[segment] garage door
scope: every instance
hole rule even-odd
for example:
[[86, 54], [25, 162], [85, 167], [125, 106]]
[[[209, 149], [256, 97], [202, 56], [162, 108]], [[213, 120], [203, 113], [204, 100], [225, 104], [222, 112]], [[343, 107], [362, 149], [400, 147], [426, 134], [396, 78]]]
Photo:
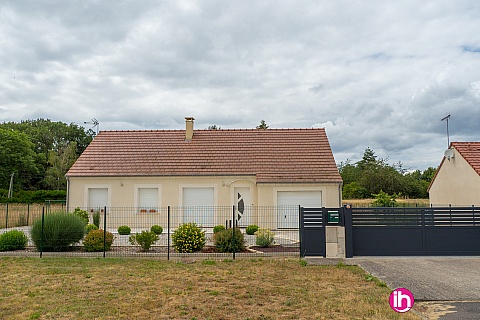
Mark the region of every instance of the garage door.
[[102, 209], [107, 206], [108, 206], [108, 188], [89, 188], [88, 190], [89, 194], [89, 198], [88, 208], [91, 209], [97, 210]]
[[183, 219], [183, 223], [194, 222], [204, 227], [214, 227], [214, 187], [188, 187], [183, 189], [183, 213], [184, 211]]
[[306, 207], [313, 207], [318, 208], [322, 207], [322, 196], [321, 191], [279, 191], [277, 194], [277, 203], [278, 207], [277, 212], [277, 222], [278, 228], [299, 228], [299, 213], [298, 208], [299, 206]]

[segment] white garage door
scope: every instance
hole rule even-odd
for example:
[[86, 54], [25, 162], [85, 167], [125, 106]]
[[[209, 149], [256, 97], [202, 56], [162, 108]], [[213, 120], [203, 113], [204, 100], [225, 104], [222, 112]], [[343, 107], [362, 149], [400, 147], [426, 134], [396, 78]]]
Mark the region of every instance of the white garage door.
[[90, 188], [88, 189], [89, 195], [89, 199], [88, 208], [91, 209], [98, 210], [102, 209], [107, 206], [108, 206], [108, 188]]
[[214, 187], [187, 187], [183, 189], [183, 205], [184, 209], [183, 222], [186, 223], [190, 222], [194, 222], [204, 227], [214, 227]]
[[306, 207], [322, 207], [322, 195], [321, 191], [279, 191], [277, 194], [277, 203], [278, 209], [277, 213], [278, 221], [278, 228], [299, 228], [299, 215], [298, 208], [299, 206]]

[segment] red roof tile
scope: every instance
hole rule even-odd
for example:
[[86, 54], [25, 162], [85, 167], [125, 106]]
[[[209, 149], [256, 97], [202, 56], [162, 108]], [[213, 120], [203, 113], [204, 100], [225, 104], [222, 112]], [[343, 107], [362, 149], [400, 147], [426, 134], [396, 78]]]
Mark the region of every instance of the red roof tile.
[[281, 182], [291, 183], [306, 182], [342, 182], [324, 129], [245, 129], [243, 130], [195, 130], [192, 141], [185, 141], [185, 130], [130, 131], [103, 131], [99, 133], [68, 172], [67, 176], [184, 176], [255, 175], [258, 183]]
[[470, 165], [476, 172], [476, 173], [480, 175], [480, 142], [452, 142], [451, 145], [457, 151], [461, 154], [461, 155]]

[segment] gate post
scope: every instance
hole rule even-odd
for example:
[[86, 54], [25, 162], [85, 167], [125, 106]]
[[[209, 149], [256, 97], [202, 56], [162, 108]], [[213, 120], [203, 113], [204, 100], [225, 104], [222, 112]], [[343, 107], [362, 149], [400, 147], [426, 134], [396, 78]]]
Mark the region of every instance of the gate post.
[[351, 205], [345, 205], [342, 209], [342, 215], [344, 223], [345, 229], [345, 250], [346, 258], [352, 258], [353, 256], [353, 228], [352, 213], [352, 209]]
[[303, 244], [303, 229], [304, 225], [303, 220], [303, 213], [302, 208], [299, 204], [298, 208], [299, 220], [299, 240], [300, 254], [300, 258], [304, 258], [305, 257], [304, 253]]

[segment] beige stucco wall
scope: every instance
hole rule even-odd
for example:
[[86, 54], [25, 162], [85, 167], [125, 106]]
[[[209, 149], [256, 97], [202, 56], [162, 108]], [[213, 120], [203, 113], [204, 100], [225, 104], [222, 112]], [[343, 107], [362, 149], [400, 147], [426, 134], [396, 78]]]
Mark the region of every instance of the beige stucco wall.
[[[225, 220], [232, 220], [233, 211], [232, 207], [235, 203], [234, 187], [250, 187], [250, 205], [255, 207], [250, 213], [249, 223], [273, 229], [277, 226], [276, 218], [277, 212], [271, 208], [277, 205], [277, 191], [321, 191], [322, 197], [322, 207], [341, 207], [341, 188], [338, 183], [312, 184], [256, 184], [254, 176], [245, 177], [227, 176], [220, 177], [115, 177], [87, 178], [70, 177], [68, 191], [68, 207], [71, 212], [75, 207], [88, 208], [88, 188], [108, 188], [108, 221], [112, 228], [124, 224], [140, 228], [145, 228], [154, 224], [167, 225], [167, 207], [171, 206], [171, 225], [177, 225], [182, 222], [182, 191], [184, 187], [214, 187], [214, 205], [220, 207], [215, 209], [214, 224], [225, 224]], [[162, 212], [142, 213], [135, 208], [138, 204], [138, 188], [148, 188], [159, 188], [159, 206]]]
[[480, 177], [475, 171], [458, 152], [454, 150], [455, 156], [449, 160], [445, 159], [437, 174], [437, 175], [429, 191], [429, 196], [431, 205], [436, 206], [447, 206], [451, 204], [453, 206], [469, 206], [473, 205], [478, 206], [480, 205]]

